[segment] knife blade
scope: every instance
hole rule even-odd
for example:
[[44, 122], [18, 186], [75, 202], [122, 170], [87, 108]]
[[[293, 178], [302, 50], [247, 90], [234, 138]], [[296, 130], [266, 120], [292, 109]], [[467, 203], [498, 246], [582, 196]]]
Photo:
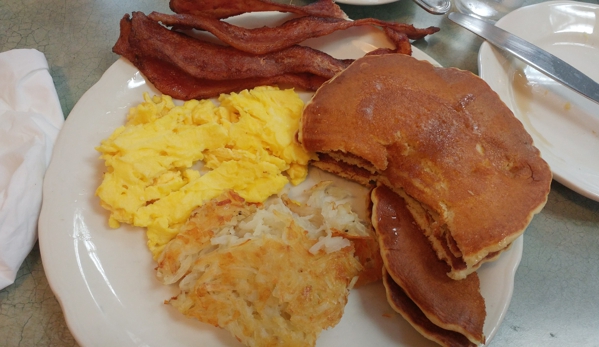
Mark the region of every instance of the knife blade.
[[574, 67], [559, 58], [535, 45], [488, 22], [471, 16], [453, 12], [448, 15], [449, 19], [478, 35], [493, 45], [512, 54], [535, 68], [543, 73], [593, 101], [599, 104], [599, 84]]

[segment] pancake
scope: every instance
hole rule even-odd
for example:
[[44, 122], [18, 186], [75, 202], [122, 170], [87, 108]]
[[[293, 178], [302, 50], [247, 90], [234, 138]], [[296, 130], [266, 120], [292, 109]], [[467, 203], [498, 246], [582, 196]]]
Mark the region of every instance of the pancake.
[[376, 181], [377, 176], [360, 166], [350, 164], [344, 161], [336, 160], [327, 154], [319, 154], [319, 160], [311, 162], [312, 165], [326, 171], [330, 172], [339, 176], [345, 178], [355, 181], [365, 186], [373, 186]]
[[533, 217], [546, 203], [552, 177], [550, 169], [521, 123], [486, 82], [470, 72], [452, 68], [443, 68], [400, 54], [362, 57], [321, 87], [304, 109], [298, 139], [308, 151], [317, 152], [322, 162], [316, 166], [366, 185], [374, 181], [381, 182], [406, 199], [410, 211], [429, 239], [438, 257], [450, 265], [449, 277], [460, 280], [473, 272], [484, 262], [494, 259], [523, 233]]
[[454, 331], [444, 329], [437, 326], [429, 320], [419, 308], [406, 294], [400, 286], [396, 284], [384, 268], [383, 271], [383, 281], [386, 291], [387, 299], [390, 305], [394, 310], [402, 315], [416, 330], [427, 338], [445, 347], [473, 347], [478, 346], [469, 340], [465, 336]]
[[371, 195], [373, 203], [372, 216], [373, 225], [377, 233], [382, 257], [386, 271], [392, 280], [383, 276], [388, 300], [391, 306], [399, 312], [420, 332], [426, 337], [445, 346], [468, 346], [472, 344], [481, 344], [485, 342], [483, 328], [486, 315], [484, 299], [480, 293], [480, 282], [476, 273], [472, 273], [462, 280], [456, 281], [446, 276], [449, 266], [437, 258], [429, 243], [410, 214], [403, 199], [385, 186], [379, 186], [372, 191]]

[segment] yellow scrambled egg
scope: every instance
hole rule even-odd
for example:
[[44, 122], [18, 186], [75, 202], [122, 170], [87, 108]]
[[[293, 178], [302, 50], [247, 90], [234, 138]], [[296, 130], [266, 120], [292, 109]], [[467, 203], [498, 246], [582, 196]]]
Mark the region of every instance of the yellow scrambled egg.
[[[229, 190], [233, 190], [249, 202], [262, 202], [272, 195], [280, 192], [287, 183], [297, 184], [305, 180], [310, 155], [295, 140], [304, 103], [293, 90], [280, 90], [274, 87], [259, 87], [252, 90], [220, 96], [218, 105], [209, 100], [191, 100], [177, 107], [169, 96], [144, 96], [144, 102], [130, 110], [126, 124], [118, 129], [97, 148], [106, 166], [103, 181], [96, 191], [102, 206], [110, 211], [109, 225], [114, 228], [124, 223], [147, 228], [148, 246], [155, 258], [168, 242], [175, 237], [193, 209]], [[203, 163], [203, 168], [197, 170], [198, 162]]]

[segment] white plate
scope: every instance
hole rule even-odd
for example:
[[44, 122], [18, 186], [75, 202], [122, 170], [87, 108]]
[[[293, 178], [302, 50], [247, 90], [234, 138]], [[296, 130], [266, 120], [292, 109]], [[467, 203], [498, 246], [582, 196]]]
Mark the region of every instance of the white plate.
[[[556, 180], [573, 190], [589, 198], [599, 201], [599, 105], [585, 98], [552, 80], [528, 65], [498, 50], [486, 42], [481, 47], [479, 54], [479, 74], [500, 96], [522, 122], [553, 171]], [[521, 8], [507, 15], [498, 21], [496, 25], [525, 39], [559, 57], [586, 74], [599, 83], [599, 5], [570, 1], [551, 1]]]
[[[124, 226], [113, 231], [107, 225], [108, 212], [102, 209], [94, 193], [102, 178], [103, 164], [94, 148], [116, 128], [124, 123], [128, 109], [142, 101], [142, 92], [157, 93], [131, 64], [122, 58], [109, 68], [98, 82], [78, 102], [66, 121], [55, 146], [54, 156], [46, 174], [43, 205], [39, 223], [39, 237], [42, 257], [48, 280], [62, 307], [68, 326], [81, 346], [235, 346], [239, 343], [225, 331], [184, 317], [162, 301], [177, 293], [176, 287], [162, 285], [155, 278], [154, 263], [145, 245], [145, 233], [139, 228]], [[387, 305], [382, 284], [376, 283], [353, 291], [342, 320], [337, 326], [323, 333], [317, 342], [320, 346], [436, 346], [425, 339]], [[522, 239], [518, 238], [511, 250], [504, 253], [496, 263], [484, 265], [479, 271], [488, 314], [484, 330], [489, 339], [493, 336], [507, 309], [511, 299], [514, 275], [522, 254]], [[357, 58], [376, 46], [388, 46], [387, 41], [378, 30], [370, 28], [354, 28], [320, 39], [310, 41], [311, 45], [339, 57]], [[357, 190], [356, 207], [364, 200], [365, 190], [353, 183], [337, 179], [339, 183]], [[305, 185], [333, 176], [313, 169]], [[261, 23], [275, 15], [267, 14], [251, 17]], [[432, 60], [426, 55], [414, 47], [414, 56], [421, 59]]]
[[400, 0], [337, 0], [334, 2], [352, 5], [380, 5], [395, 2]]

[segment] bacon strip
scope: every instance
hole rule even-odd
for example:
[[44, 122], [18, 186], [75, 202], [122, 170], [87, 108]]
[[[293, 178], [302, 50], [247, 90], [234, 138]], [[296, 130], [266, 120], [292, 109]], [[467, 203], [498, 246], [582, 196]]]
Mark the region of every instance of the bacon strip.
[[367, 55], [378, 55], [383, 54], [398, 53], [408, 55], [412, 55], [412, 47], [408, 37], [405, 33], [398, 32], [390, 28], [383, 28], [386, 35], [394, 44], [396, 48], [395, 49], [385, 48], [379, 48], [366, 54]]
[[196, 39], [168, 29], [153, 21], [140, 12], [134, 12], [132, 20], [132, 30], [128, 43], [135, 48], [136, 54], [153, 57], [170, 63], [196, 78], [215, 80], [240, 79], [259, 77], [271, 77], [288, 73], [308, 73], [326, 78], [330, 78], [347, 67], [354, 60], [338, 60], [323, 52], [304, 46], [293, 46], [281, 51], [262, 55], [255, 55], [243, 52], [231, 47], [223, 46]]
[[[144, 21], [148, 18], [140, 13], [133, 13], [133, 19], [127, 14], [120, 21], [120, 35], [112, 51], [127, 59], [136, 66], [145, 77], [161, 92], [181, 100], [210, 98], [225, 93], [235, 92], [262, 85], [287, 85], [313, 91], [328, 79], [310, 74], [296, 74], [286, 73], [272, 77], [234, 78], [223, 80], [211, 80], [192, 76], [172, 63], [160, 59], [153, 55], [144, 54], [139, 51], [139, 44], [143, 45], [145, 42], [136, 43], [132, 38], [140, 28], [134, 23]], [[167, 29], [163, 28], [164, 31], [171, 32]], [[150, 22], [160, 26], [156, 22]]]
[[259, 78], [237, 79], [218, 81], [194, 78], [176, 67], [166, 62], [150, 58], [141, 57], [137, 61], [139, 69], [150, 82], [159, 90], [163, 93], [180, 100], [201, 99], [216, 97], [223, 93], [239, 92], [245, 89], [250, 89], [259, 86], [272, 85], [289, 86], [314, 91], [327, 80], [320, 77], [307, 74], [286, 74], [264, 78]]
[[338, 5], [335, 4], [333, 0], [320, 0], [305, 6], [297, 6], [277, 3], [266, 0], [170, 0], [169, 5], [173, 12], [181, 14], [201, 14], [215, 18], [221, 19], [249, 12], [274, 11], [294, 13], [303, 16], [310, 15], [325, 17], [348, 18]]
[[440, 30], [436, 27], [431, 27], [424, 29], [417, 29], [412, 25], [400, 23], [388, 22], [372, 18], [365, 18], [352, 21], [338, 18], [328, 18], [309, 16], [292, 19], [277, 27], [265, 27], [250, 29], [236, 26], [220, 20], [200, 15], [179, 14], [175, 15], [153, 12], [148, 17], [153, 20], [161, 22], [167, 26], [182, 28], [191, 28], [205, 30], [210, 32], [224, 42], [231, 46], [248, 53], [257, 54], [264, 54], [284, 49], [292, 46], [311, 38], [327, 35], [335, 31], [342, 30], [356, 26], [378, 26], [390, 29], [397, 33], [405, 33], [409, 39], [417, 40]]

